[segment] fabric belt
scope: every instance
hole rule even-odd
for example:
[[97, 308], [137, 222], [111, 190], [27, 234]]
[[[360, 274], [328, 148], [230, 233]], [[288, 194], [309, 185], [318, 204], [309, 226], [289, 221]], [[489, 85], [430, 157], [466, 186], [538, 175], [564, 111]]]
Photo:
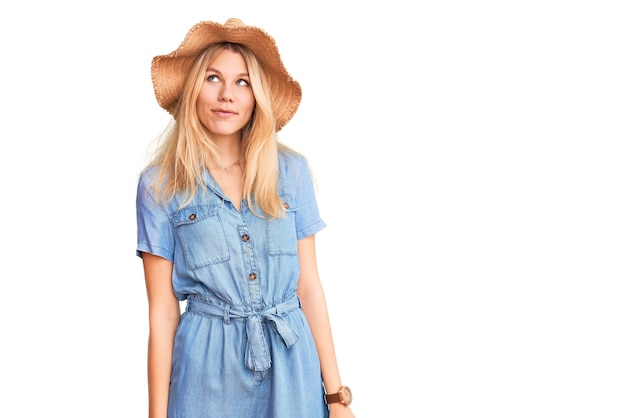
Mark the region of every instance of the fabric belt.
[[192, 296], [188, 298], [186, 310], [201, 315], [221, 316], [226, 324], [230, 324], [230, 318], [245, 318], [247, 339], [245, 358], [246, 367], [255, 371], [263, 371], [271, 368], [271, 358], [262, 325], [262, 321], [269, 321], [274, 325], [270, 328], [280, 336], [284, 344], [288, 349], [298, 341], [298, 336], [286, 320], [280, 315], [301, 308], [300, 299], [295, 294], [293, 298], [259, 312], [246, 312], [234, 309], [227, 305], [218, 305]]

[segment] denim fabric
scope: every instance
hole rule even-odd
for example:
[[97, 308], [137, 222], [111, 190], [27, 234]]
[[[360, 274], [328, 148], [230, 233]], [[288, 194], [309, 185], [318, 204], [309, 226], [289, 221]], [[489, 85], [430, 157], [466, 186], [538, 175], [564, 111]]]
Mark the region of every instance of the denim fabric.
[[268, 220], [255, 216], [244, 201], [239, 212], [206, 171], [204, 179], [205, 183], [189, 205], [181, 208], [182, 197], [177, 197], [165, 207], [155, 204], [148, 185], [154, 172], [149, 169], [141, 173], [137, 193], [138, 256], [147, 251], [174, 262], [173, 287], [178, 300], [188, 300], [175, 336], [169, 410], [169, 418], [255, 418], [323, 418], [329, 415], [323, 399], [324, 394], [318, 356], [310, 330], [296, 294], [299, 266], [297, 254], [297, 240], [316, 233], [325, 227], [318, 210], [311, 176], [305, 158], [295, 153], [281, 152], [279, 194], [287, 209], [286, 218]]

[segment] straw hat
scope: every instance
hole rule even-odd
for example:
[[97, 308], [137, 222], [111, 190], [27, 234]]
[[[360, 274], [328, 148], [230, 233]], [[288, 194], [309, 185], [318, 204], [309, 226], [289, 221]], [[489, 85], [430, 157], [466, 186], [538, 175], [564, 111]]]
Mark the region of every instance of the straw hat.
[[276, 130], [280, 130], [294, 115], [300, 103], [302, 94], [299, 83], [293, 79], [286, 70], [282, 62], [274, 39], [263, 30], [256, 27], [244, 25], [242, 21], [232, 17], [223, 25], [215, 22], [205, 21], [198, 23], [191, 28], [183, 41], [176, 50], [166, 55], [160, 55], [153, 58], [151, 67], [153, 87], [159, 105], [170, 113], [174, 114], [185, 80], [196, 57], [211, 44], [221, 42], [228, 42], [241, 44], [249, 48], [259, 60], [269, 77], [273, 110], [276, 118]]

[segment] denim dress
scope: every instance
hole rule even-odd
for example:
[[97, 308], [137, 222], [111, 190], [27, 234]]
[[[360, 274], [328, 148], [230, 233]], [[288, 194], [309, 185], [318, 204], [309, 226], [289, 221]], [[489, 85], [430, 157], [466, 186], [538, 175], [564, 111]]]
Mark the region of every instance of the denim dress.
[[312, 180], [305, 158], [297, 153], [282, 151], [279, 156], [279, 195], [286, 209], [286, 218], [266, 219], [253, 214], [244, 200], [239, 212], [208, 173], [204, 172], [204, 183], [188, 205], [181, 207], [183, 199], [179, 196], [164, 207], [154, 202], [152, 190], [148, 187], [155, 173], [154, 169], [144, 170], [140, 175], [137, 193], [138, 257], [144, 252], [155, 254], [173, 262], [173, 288], [177, 299], [186, 301], [174, 342], [168, 411], [168, 418], [328, 418], [318, 355], [310, 329], [296, 293], [299, 275], [297, 241], [320, 231], [325, 225], [319, 214]]

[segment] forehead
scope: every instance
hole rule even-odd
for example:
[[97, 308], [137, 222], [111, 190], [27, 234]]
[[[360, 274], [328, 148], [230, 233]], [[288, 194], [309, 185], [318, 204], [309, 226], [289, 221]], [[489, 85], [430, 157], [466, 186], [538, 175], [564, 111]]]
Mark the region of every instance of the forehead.
[[235, 74], [247, 73], [247, 65], [243, 56], [238, 52], [227, 49], [221, 49], [210, 59], [207, 70], [212, 70], [224, 73], [237, 73]]

